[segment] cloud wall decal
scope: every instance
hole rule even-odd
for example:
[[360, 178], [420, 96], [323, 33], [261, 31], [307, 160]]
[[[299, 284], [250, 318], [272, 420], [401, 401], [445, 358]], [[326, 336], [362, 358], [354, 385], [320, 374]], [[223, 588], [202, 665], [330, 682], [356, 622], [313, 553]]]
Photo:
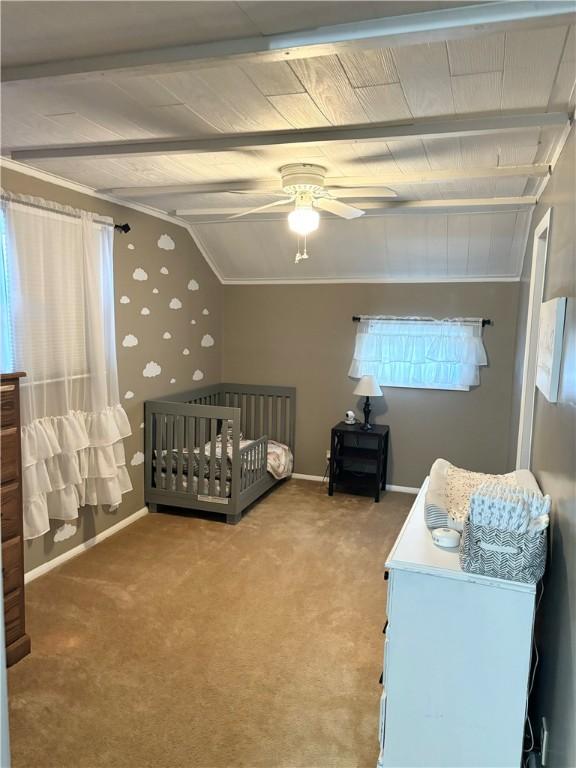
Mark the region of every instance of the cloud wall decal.
[[199, 290], [199, 285], [197, 281], [193, 279], [191, 279], [188, 283], [188, 290], [193, 291], [195, 291]]
[[209, 334], [205, 334], [202, 338], [201, 342], [201, 346], [204, 347], [210, 347], [214, 346], [215, 342], [213, 337]]
[[169, 303], [169, 308], [174, 310], [178, 310], [182, 308], [182, 302], [177, 298], [172, 298]]
[[134, 453], [130, 462], [131, 466], [136, 466], [141, 465], [144, 461], [145, 460], [144, 453], [140, 451], [138, 451]]
[[122, 346], [127, 348], [132, 347], [138, 345], [138, 339], [135, 335], [131, 334], [127, 334], [124, 338], [122, 342]]
[[161, 372], [161, 366], [154, 361], [149, 361], [146, 365], [142, 372], [144, 377], [150, 378], [158, 376]]
[[167, 250], [175, 250], [175, 243], [173, 239], [167, 234], [162, 234], [159, 239], [157, 244], [160, 249]]
[[145, 281], [148, 279], [148, 275], [145, 270], [140, 267], [139, 267], [134, 270], [134, 271], [132, 276], [134, 280], [139, 281]]
[[55, 531], [54, 538], [54, 542], [57, 543], [65, 540], [71, 538], [76, 533], [77, 529], [76, 525], [69, 523], [65, 523]]

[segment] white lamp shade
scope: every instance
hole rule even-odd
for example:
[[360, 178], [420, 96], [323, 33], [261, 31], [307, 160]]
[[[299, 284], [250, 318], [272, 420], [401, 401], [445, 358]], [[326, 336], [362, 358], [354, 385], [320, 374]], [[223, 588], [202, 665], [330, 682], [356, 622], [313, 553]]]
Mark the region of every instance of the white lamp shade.
[[375, 397], [382, 396], [381, 388], [376, 379], [373, 375], [363, 375], [354, 390], [353, 394], [362, 396]]

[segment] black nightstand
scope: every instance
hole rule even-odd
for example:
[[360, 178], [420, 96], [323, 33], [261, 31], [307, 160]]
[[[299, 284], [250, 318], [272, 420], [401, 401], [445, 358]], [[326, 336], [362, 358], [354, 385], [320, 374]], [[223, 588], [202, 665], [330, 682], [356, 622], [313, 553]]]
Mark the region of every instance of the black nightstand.
[[333, 496], [334, 489], [357, 493], [369, 491], [374, 497], [377, 503], [380, 499], [380, 491], [386, 489], [389, 431], [388, 425], [372, 425], [372, 429], [368, 431], [363, 430], [360, 423], [352, 425], [341, 422], [331, 429], [330, 462], [330, 471], [328, 493]]

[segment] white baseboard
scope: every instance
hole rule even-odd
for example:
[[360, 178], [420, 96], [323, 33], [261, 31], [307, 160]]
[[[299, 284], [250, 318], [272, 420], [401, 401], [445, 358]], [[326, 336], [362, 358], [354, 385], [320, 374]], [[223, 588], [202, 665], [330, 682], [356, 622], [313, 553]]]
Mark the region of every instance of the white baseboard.
[[81, 554], [134, 522], [144, 516], [148, 513], [148, 508], [144, 507], [139, 510], [106, 529], [90, 539], [48, 561], [26, 573], [24, 578], [26, 584], [45, 574], [69, 560]]
[[[385, 490], [390, 491], [417, 495], [420, 489], [420, 488], [396, 485], [387, 485]], [[327, 478], [317, 475], [311, 475], [296, 473], [294, 473], [290, 476], [295, 479], [299, 479], [320, 482]]]

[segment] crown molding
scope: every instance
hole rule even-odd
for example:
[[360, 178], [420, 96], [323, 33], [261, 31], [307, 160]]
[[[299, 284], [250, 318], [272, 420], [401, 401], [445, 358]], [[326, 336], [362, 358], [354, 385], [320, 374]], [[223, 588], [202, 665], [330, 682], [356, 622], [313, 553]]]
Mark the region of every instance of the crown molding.
[[395, 278], [372, 276], [358, 278], [346, 277], [331, 277], [321, 278], [313, 277], [305, 279], [271, 278], [256, 279], [252, 278], [240, 279], [223, 279], [221, 284], [234, 286], [251, 285], [311, 285], [334, 284], [419, 284], [460, 283], [491, 283], [504, 282], [508, 283], [521, 281], [519, 275], [498, 277], [490, 276], [456, 277], [428, 276], [418, 275], [420, 276], [408, 277], [404, 276]]

